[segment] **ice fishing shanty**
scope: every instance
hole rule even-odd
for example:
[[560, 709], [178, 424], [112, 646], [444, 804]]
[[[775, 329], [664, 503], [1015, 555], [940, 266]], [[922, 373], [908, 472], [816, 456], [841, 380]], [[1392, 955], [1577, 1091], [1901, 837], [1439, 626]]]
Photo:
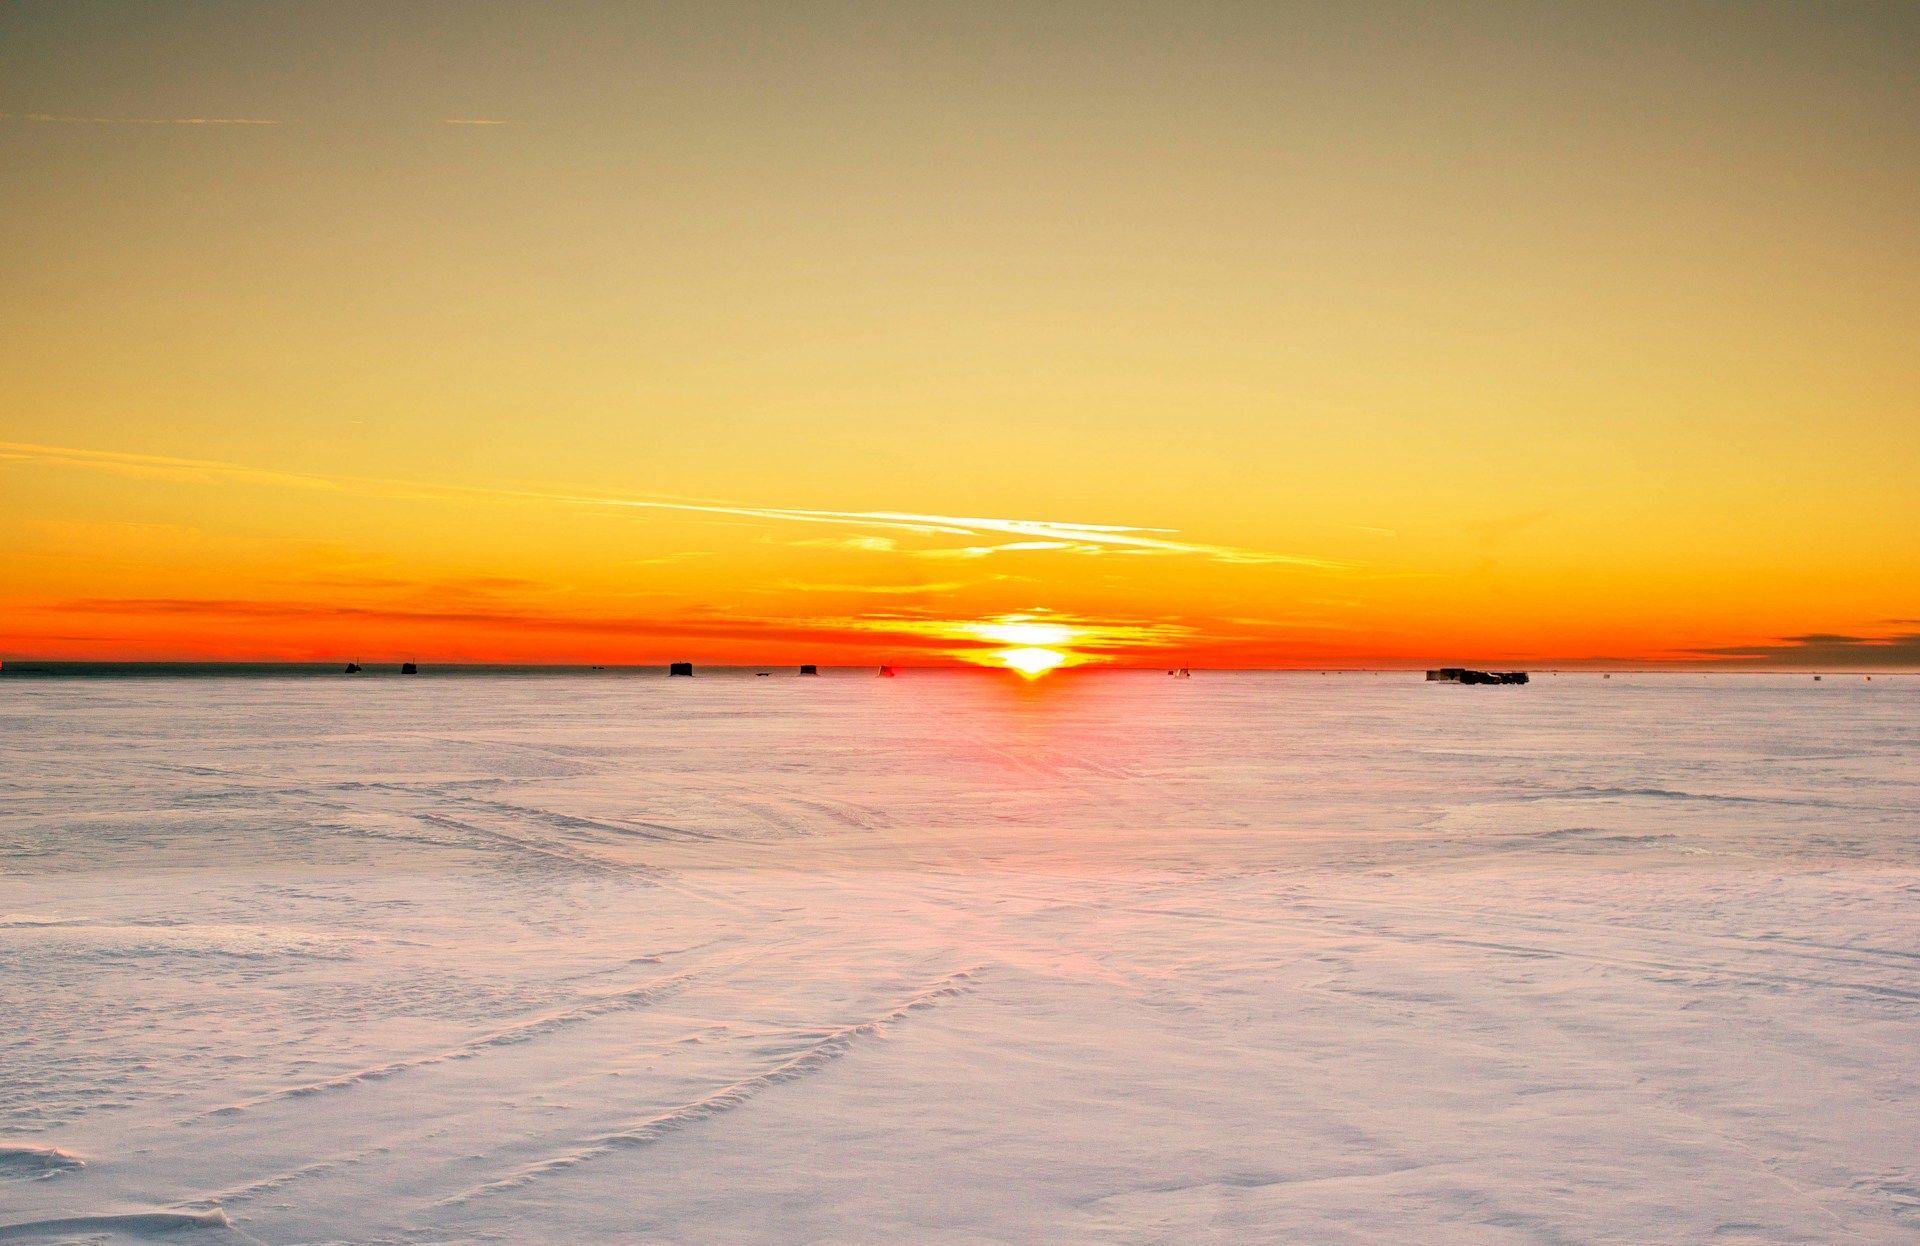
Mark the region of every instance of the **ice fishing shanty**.
[[1524, 671], [1491, 672], [1462, 668], [1439, 668], [1426, 670], [1426, 680], [1430, 682], [1444, 682], [1474, 685], [1515, 684], [1527, 684], [1530, 676]]

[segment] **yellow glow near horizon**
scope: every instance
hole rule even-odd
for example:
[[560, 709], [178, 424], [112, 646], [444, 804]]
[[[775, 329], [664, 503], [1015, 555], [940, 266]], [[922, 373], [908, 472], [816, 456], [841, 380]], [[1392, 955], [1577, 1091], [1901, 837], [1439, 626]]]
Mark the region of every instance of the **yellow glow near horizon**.
[[995, 651], [992, 656], [1002, 664], [1029, 679], [1036, 678], [1064, 664], [1067, 660], [1066, 655], [1058, 651], [1039, 647], [1024, 647]]

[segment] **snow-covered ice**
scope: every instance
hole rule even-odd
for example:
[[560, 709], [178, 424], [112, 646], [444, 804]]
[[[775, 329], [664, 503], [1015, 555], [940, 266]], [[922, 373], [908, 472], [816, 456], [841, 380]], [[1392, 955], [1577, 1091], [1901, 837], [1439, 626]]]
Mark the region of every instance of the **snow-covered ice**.
[[642, 678], [622, 674], [411, 679], [0, 679], [0, 1241], [513, 1242], [1914, 1242], [1920, 1220], [1920, 679], [1561, 675], [1519, 689], [1436, 686], [1409, 675], [1067, 674], [1029, 685], [990, 675]]

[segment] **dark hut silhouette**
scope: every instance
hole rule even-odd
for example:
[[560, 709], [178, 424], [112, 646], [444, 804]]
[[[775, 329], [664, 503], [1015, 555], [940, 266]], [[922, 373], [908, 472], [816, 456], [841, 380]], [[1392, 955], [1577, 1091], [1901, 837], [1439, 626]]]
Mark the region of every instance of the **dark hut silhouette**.
[[817, 676], [819, 671], [816, 664], [802, 664], [799, 669], [800, 676]]
[[361, 665], [356, 662], [349, 662], [345, 665], [343, 673], [351, 675], [361, 673], [362, 669]]
[[416, 662], [409, 661], [403, 663], [400, 670], [401, 675], [415, 675], [419, 672]]
[[689, 662], [674, 662], [670, 664], [668, 673], [670, 677], [678, 676], [691, 677], [694, 673], [693, 663]]
[[1493, 672], [1474, 670], [1463, 668], [1440, 668], [1426, 671], [1427, 681], [1446, 682], [1473, 685], [1524, 684], [1529, 682], [1529, 675], [1523, 671]]

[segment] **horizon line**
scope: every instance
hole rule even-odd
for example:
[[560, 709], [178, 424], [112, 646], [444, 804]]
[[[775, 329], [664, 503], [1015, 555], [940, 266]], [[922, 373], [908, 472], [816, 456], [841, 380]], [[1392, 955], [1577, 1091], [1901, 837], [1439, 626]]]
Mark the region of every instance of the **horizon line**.
[[[344, 656], [335, 658], [132, 658], [96, 659], [24, 657], [0, 657], [0, 674], [43, 674], [109, 672], [119, 668], [280, 668], [333, 672], [349, 663], [362, 667], [359, 673], [374, 674], [409, 663], [425, 670], [496, 671], [649, 671], [690, 660], [696, 668], [731, 671], [795, 669], [808, 664], [823, 672], [878, 669], [1007, 673], [1003, 668], [966, 661], [826, 663], [707, 661], [696, 658], [601, 662], [394, 658], [375, 659], [372, 663]], [[1829, 674], [1920, 675], [1920, 667], [1863, 667], [1831, 666], [1789, 668], [1741, 665], [1666, 663], [1605, 665], [1530, 665], [1512, 662], [1486, 661], [1468, 666], [1546, 674], [1706, 674], [1799, 676]], [[1259, 666], [1102, 662], [1065, 667], [1049, 674], [1162, 671], [1173, 669], [1234, 673], [1407, 674], [1443, 668], [1417, 663], [1398, 665], [1323, 665]]]

